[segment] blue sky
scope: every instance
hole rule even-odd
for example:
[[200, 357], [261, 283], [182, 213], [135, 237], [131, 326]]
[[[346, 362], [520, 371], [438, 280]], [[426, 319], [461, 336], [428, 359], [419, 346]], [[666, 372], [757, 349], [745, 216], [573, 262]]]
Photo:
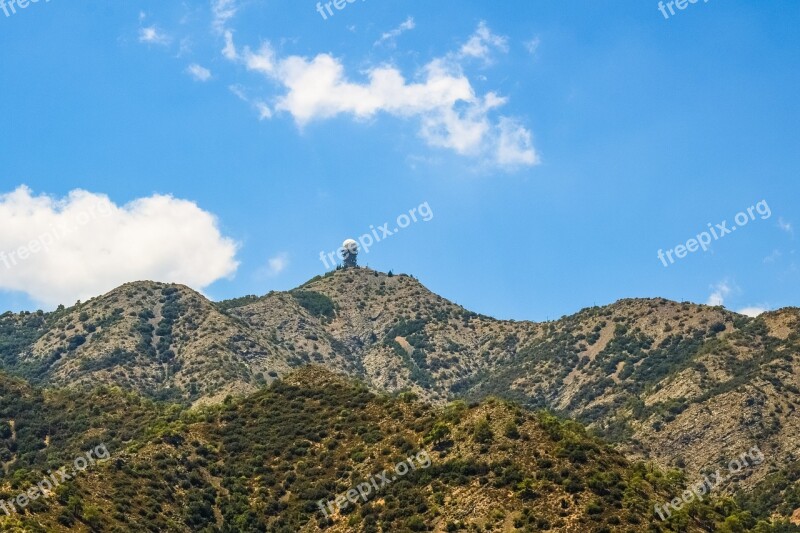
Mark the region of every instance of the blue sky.
[[[0, 6], [0, 128], [0, 252], [17, 253], [15, 261], [0, 264], [0, 310], [35, 309], [94, 295], [127, 280], [145, 278], [188, 283], [214, 299], [293, 288], [326, 269], [319, 255], [388, 222], [393, 231], [399, 216], [425, 204], [433, 218], [413, 222], [361, 255], [360, 262], [378, 270], [412, 273], [432, 290], [475, 311], [503, 318], [543, 320], [630, 296], [718, 303], [738, 312], [800, 305], [799, 208], [800, 3], [701, 0], [665, 19], [654, 1], [511, 2], [358, 0], [322, 17], [313, 1], [282, 0], [86, 3], [41, 0], [6, 16]], [[665, 267], [658, 256], [708, 229], [763, 201], [767, 207], [731, 233]], [[50, 228], [91, 208], [103, 207], [64, 237]], [[53, 231], [47, 247], [28, 244]]]

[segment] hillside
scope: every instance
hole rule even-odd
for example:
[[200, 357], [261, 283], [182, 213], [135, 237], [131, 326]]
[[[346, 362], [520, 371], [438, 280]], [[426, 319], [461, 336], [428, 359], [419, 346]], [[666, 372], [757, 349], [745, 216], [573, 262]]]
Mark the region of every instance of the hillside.
[[[694, 474], [726, 462], [757, 443], [775, 464], [783, 466], [795, 461], [800, 451], [799, 383], [800, 345], [800, 315], [796, 309], [782, 310], [754, 320], [716, 308], [656, 300], [628, 300], [607, 307], [587, 310], [552, 324], [546, 338], [519, 351], [515, 360], [474, 379], [463, 391], [466, 396], [477, 397], [494, 394], [512, 398], [532, 407], [549, 407], [580, 420], [608, 438], [624, 443], [631, 454], [655, 459], [664, 466], [679, 466]], [[768, 473], [768, 469], [747, 472], [746, 484], [756, 483]]]
[[[244, 394], [255, 391], [270, 380], [270, 375], [285, 374], [287, 354], [281, 354], [278, 347], [258, 344], [250, 330], [219, 310], [206, 298], [186, 287], [147, 282], [126, 284], [107, 294], [50, 315], [28, 315], [28, 323], [38, 316], [37, 329], [30, 327], [21, 340], [6, 337], [3, 342], [17, 349], [6, 357], [6, 364], [22, 375], [42, 384], [76, 386], [101, 383], [119, 385], [157, 399], [219, 401], [229, 394]], [[26, 318], [5, 314], [1, 319], [8, 329]]]
[[[695, 503], [665, 523], [653, 515], [653, 508], [681, 491], [680, 479], [643, 464], [630, 464], [619, 452], [588, 434], [578, 425], [542, 412], [533, 414], [498, 399], [471, 406], [458, 402], [436, 410], [407, 396], [395, 398], [370, 393], [364, 386], [315, 367], [308, 367], [256, 394], [212, 408], [181, 412], [113, 391], [60, 393], [35, 400], [42, 425], [48, 425], [46, 448], [16, 435], [15, 448], [26, 465], [12, 465], [0, 479], [0, 497], [10, 499], [43, 477], [45, 465], [55, 468], [83, 450], [104, 442], [109, 452], [105, 460], [87, 468], [73, 480], [56, 487], [54, 496], [33, 501], [24, 514], [0, 515], [0, 527], [37, 531], [364, 531], [699, 531], [708, 531], [723, 524], [748, 519], [731, 503]], [[52, 423], [60, 410], [82, 420], [96, 418], [93, 405], [105, 405], [103, 427]], [[360, 485], [367, 498], [324, 514], [325, 503]], [[27, 399], [40, 393], [28, 388], [3, 406], [3, 413], [33, 409]], [[381, 483], [368, 494], [362, 483], [385, 470]], [[21, 384], [0, 375], [3, 394]], [[414, 468], [396, 467], [407, 460]]]
[[0, 353], [5, 369], [41, 385], [77, 388], [102, 384], [122, 387], [150, 398], [200, 406], [218, 404], [228, 396], [243, 397], [309, 363], [363, 381], [372, 391], [391, 393], [411, 392], [423, 401], [439, 406], [462, 398], [475, 402], [492, 396], [512, 400], [529, 409], [548, 409], [586, 424], [591, 431], [615, 443], [628, 459], [653, 461], [664, 469], [677, 468], [696, 481], [757, 445], [766, 458], [764, 464], [730, 477], [717, 489], [722, 493], [752, 494], [755, 489], [768, 491], [758, 505], [764, 517], [775, 511], [786, 518], [799, 508], [796, 465], [800, 450], [800, 377], [800, 309], [783, 309], [753, 319], [718, 308], [658, 299], [624, 300], [545, 323], [502, 321], [473, 313], [432, 293], [411, 276], [389, 275], [366, 269], [347, 269], [319, 277], [294, 290], [216, 303], [185, 287], [145, 282], [129, 284], [77, 306], [52, 313], [0, 315]]

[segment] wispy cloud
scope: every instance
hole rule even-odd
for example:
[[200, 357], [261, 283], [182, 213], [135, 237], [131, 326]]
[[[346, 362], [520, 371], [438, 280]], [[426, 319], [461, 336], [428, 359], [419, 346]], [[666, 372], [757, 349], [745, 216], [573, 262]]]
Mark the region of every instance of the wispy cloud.
[[769, 263], [773, 263], [782, 256], [782, 252], [781, 251], [776, 249], [768, 256], [763, 259], [763, 262], [769, 264]]
[[539, 158], [533, 146], [532, 135], [530, 131], [514, 119], [503, 117], [499, 123], [499, 137], [497, 141], [498, 146], [497, 151], [497, 161], [502, 166], [510, 167], [535, 165], [539, 163]]
[[212, 27], [216, 33], [221, 34], [226, 33], [228, 21], [235, 16], [238, 8], [236, 0], [212, 0]]
[[[500, 114], [498, 110], [508, 104], [508, 99], [491, 91], [482, 94], [473, 86], [474, 81], [486, 77], [473, 78], [465, 72], [474, 59], [489, 65], [495, 53], [508, 53], [508, 38], [493, 33], [485, 22], [480, 22], [473, 34], [452, 51], [430, 61], [411, 75], [404, 73], [396, 66], [384, 63], [370, 65], [351, 76], [342, 60], [328, 53], [320, 53], [314, 56], [278, 55], [269, 42], [255, 48], [237, 46], [231, 21], [239, 7], [238, 0], [211, 0], [211, 21], [216, 38], [225, 40], [221, 51], [223, 57], [267, 78], [270, 85], [260, 88], [257, 97], [251, 97], [238, 85], [230, 86], [232, 92], [252, 107], [261, 121], [286, 113], [291, 115], [298, 127], [344, 115], [356, 120], [371, 120], [382, 114], [405, 120], [414, 120], [418, 125], [419, 137], [430, 147], [452, 151], [458, 155], [478, 160], [481, 165], [509, 170], [536, 165], [541, 161], [534, 146], [532, 133], [520, 118]], [[140, 29], [140, 41], [166, 45], [173, 39], [154, 25]], [[415, 27], [415, 20], [409, 16], [400, 26], [382, 35], [378, 43], [388, 43]], [[194, 62], [186, 70], [195, 80], [203, 82], [214, 77], [206, 67]]]
[[250, 98], [243, 87], [239, 85], [230, 85], [229, 89], [236, 97], [252, 106], [257, 112], [260, 120], [264, 120], [272, 118], [273, 113], [269, 105], [262, 100]]
[[205, 82], [211, 79], [212, 75], [210, 70], [198, 64], [194, 63], [187, 67], [186, 72], [194, 79], [201, 82]]
[[272, 111], [269, 106], [269, 105], [261, 101], [257, 101], [253, 104], [259, 113], [259, 119], [264, 120], [272, 118]]
[[490, 62], [492, 51], [496, 49], [504, 52], [508, 52], [508, 41], [506, 37], [495, 35], [488, 27], [486, 23], [482, 21], [479, 25], [477, 30], [461, 48], [458, 55], [463, 58], [475, 58]]
[[139, 29], [139, 42], [150, 44], [167, 45], [171, 42], [171, 38], [155, 26], [145, 27]]
[[250, 102], [242, 87], [238, 85], [230, 85], [228, 88], [233, 94], [243, 101]]
[[491, 92], [479, 96], [464, 72], [463, 60], [474, 57], [488, 62], [492, 51], [507, 51], [506, 39], [493, 34], [483, 22], [459, 51], [431, 60], [417, 75], [418, 81], [410, 81], [394, 66], [381, 65], [367, 70], [365, 82], [350, 81], [342, 62], [331, 54], [321, 53], [310, 59], [302, 56], [279, 57], [268, 42], [255, 51], [246, 46], [239, 52], [232, 40], [226, 44], [226, 57], [241, 62], [248, 70], [259, 73], [282, 86], [285, 91], [275, 97], [270, 112], [288, 112], [301, 128], [312, 122], [347, 114], [358, 120], [369, 119], [382, 112], [403, 119], [417, 118], [420, 123], [420, 136], [430, 146], [452, 150], [460, 155], [481, 158], [500, 167], [530, 166], [539, 163], [539, 158], [533, 146], [531, 132], [517, 119], [509, 117], [493, 118], [493, 112], [507, 103], [507, 99]]
[[794, 234], [794, 230], [792, 225], [789, 221], [785, 221], [782, 217], [778, 219], [778, 226], [781, 230], [786, 232], [793, 236]]
[[733, 289], [727, 280], [718, 283], [712, 286], [712, 292], [707, 302], [707, 305], [714, 306], [720, 306], [724, 305], [725, 298], [731, 293]]
[[539, 36], [534, 38], [525, 42], [524, 45], [526, 49], [531, 55], [535, 55], [541, 43]]
[[284, 272], [289, 265], [289, 254], [286, 252], [281, 252], [269, 259], [268, 258], [267, 264], [257, 271], [257, 277], [275, 277]]
[[229, 60], [234, 61], [238, 59], [238, 55], [233, 39], [233, 32], [230, 30], [225, 30], [224, 35], [225, 44], [222, 53], [225, 58]]
[[179, 43], [177, 57], [180, 58], [185, 56], [191, 53], [193, 44], [191, 39], [188, 37], [183, 37]]
[[383, 33], [381, 37], [375, 42], [375, 46], [377, 46], [388, 42], [389, 45], [394, 46], [396, 38], [407, 31], [413, 30], [415, 27], [415, 22], [413, 17], [408, 17], [405, 21], [396, 28], [388, 32]]

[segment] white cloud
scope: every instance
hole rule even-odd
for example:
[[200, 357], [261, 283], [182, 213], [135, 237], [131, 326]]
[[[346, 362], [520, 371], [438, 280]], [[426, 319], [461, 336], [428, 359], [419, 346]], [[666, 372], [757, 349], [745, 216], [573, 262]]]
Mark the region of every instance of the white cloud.
[[116, 205], [105, 195], [75, 189], [62, 200], [43, 195], [34, 196], [30, 189], [23, 186], [10, 193], [0, 195], [0, 290], [21, 291], [45, 306], [69, 304], [101, 294], [131, 280], [150, 280], [182, 283], [201, 290], [219, 279], [233, 275], [239, 266], [235, 258], [237, 243], [221, 234], [215, 216], [203, 210], [193, 202], [163, 195], [155, 195], [135, 200], [125, 205]]
[[408, 17], [405, 21], [396, 28], [388, 32], [383, 33], [380, 39], [375, 42], [375, 46], [380, 45], [388, 41], [393, 45], [395, 39], [407, 31], [413, 30], [415, 27], [415, 22], [413, 17]]
[[480, 58], [488, 61], [491, 48], [506, 49], [505, 39], [492, 34], [483, 22], [477, 31], [457, 53], [433, 60], [423, 67], [414, 81], [409, 81], [395, 66], [385, 65], [370, 68], [365, 73], [366, 80], [360, 82], [349, 79], [340, 60], [328, 54], [319, 54], [311, 59], [299, 56], [278, 57], [270, 45], [265, 42], [256, 52], [245, 46], [240, 56], [231, 43], [229, 56], [242, 61], [248, 70], [260, 73], [283, 87], [284, 93], [275, 97], [272, 112], [288, 112], [301, 128], [314, 121], [329, 119], [345, 113], [358, 120], [370, 119], [381, 112], [404, 119], [415, 118], [420, 121], [420, 136], [431, 146], [452, 150], [461, 155], [481, 157], [502, 166], [535, 165], [539, 160], [532, 143], [532, 134], [518, 120], [511, 118], [492, 119], [491, 112], [508, 101], [492, 92], [478, 96], [460, 62], [465, 58]]
[[233, 39], [233, 32], [230, 30], [226, 30], [224, 33], [225, 45], [222, 51], [223, 56], [227, 59], [232, 61], [236, 60], [238, 56]]
[[528, 41], [527, 40], [524, 44], [525, 47], [531, 55], [535, 55], [541, 43], [540, 38], [536, 37]]
[[502, 166], [517, 166], [534, 165], [539, 163], [539, 159], [533, 145], [531, 132], [525, 128], [514, 119], [503, 117], [499, 122], [500, 137], [498, 141], [497, 162]]
[[259, 119], [264, 120], [272, 118], [272, 111], [269, 106], [265, 102], [258, 101], [254, 103], [255, 108], [259, 111]]
[[251, 99], [246, 93], [244, 88], [238, 85], [230, 85], [229, 89], [236, 97], [252, 106], [258, 113], [260, 121], [272, 118], [273, 113], [269, 105], [263, 101]]
[[197, 81], [205, 82], [211, 79], [212, 75], [210, 70], [195, 63], [190, 65], [187, 68], [187, 73], [193, 77]]
[[150, 26], [148, 27], [140, 28], [139, 33], [139, 41], [145, 43], [151, 44], [166, 45], [171, 42], [171, 38], [160, 30], [155, 26]]
[[794, 236], [794, 232], [793, 227], [791, 223], [787, 222], [781, 217], [778, 221], [778, 227], [782, 230]]
[[289, 255], [285, 252], [281, 252], [268, 260], [266, 265], [256, 273], [258, 277], [274, 277], [282, 273], [289, 265]]
[[711, 287], [713, 291], [708, 300], [706, 305], [713, 306], [720, 306], [724, 305], [725, 298], [733, 291], [730, 285], [727, 281], [723, 281]]
[[242, 87], [238, 85], [230, 85], [228, 88], [233, 94], [243, 101], [250, 102]]
[[740, 310], [737, 312], [740, 314], [755, 318], [756, 317], [768, 311], [768, 309], [761, 307], [757, 307], [747, 307]]
[[485, 22], [481, 22], [478, 27], [475, 33], [461, 48], [459, 54], [462, 57], [468, 57], [482, 59], [488, 62], [493, 49], [497, 49], [504, 52], [508, 52], [507, 38], [493, 34], [488, 27]]
[[[264, 43], [258, 52], [252, 52], [248, 46], [245, 51], [244, 61], [247, 69], [258, 72], [267, 76], [272, 76], [275, 72], [275, 55], [271, 47], [268, 43]], [[233, 56], [238, 58], [238, 52]]]
[[[726, 279], [716, 284], [711, 286], [712, 292], [707, 302], [707, 305], [714, 306], [724, 306], [726, 300], [728, 296], [735, 292], [738, 294], [742, 292], [740, 288], [733, 283]], [[769, 305], [762, 303], [761, 304], [745, 307], [735, 312], [751, 317], [756, 317], [764, 313], [769, 311]]]
[[212, 0], [212, 12], [213, 18], [212, 23], [212, 27], [216, 32], [221, 34], [225, 32], [228, 21], [236, 15], [237, 9], [236, 0]]

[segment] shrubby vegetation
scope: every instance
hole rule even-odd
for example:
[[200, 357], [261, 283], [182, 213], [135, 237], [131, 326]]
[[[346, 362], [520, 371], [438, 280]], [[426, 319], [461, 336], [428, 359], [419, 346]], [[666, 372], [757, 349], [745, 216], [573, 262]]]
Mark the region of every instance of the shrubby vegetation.
[[[509, 516], [519, 531], [532, 531], [579, 523], [582, 531], [642, 531], [647, 523], [652, 531], [680, 531], [719, 526], [719, 531], [739, 531], [737, 524], [753, 522], [733, 502], [700, 504], [664, 524], [652, 516], [653, 505], [680, 491], [682, 478], [644, 464], [629, 464], [620, 454], [586, 432], [581, 425], [544, 412], [534, 414], [499, 400], [468, 406], [460, 401], [436, 412], [407, 395], [395, 398], [371, 394], [364, 386], [311, 367], [248, 398], [198, 410], [151, 402], [107, 387], [92, 392], [58, 391], [46, 395], [17, 380], [0, 375], [0, 454], [16, 458], [0, 481], [0, 497], [8, 498], [40, 479], [44, 470], [64, 465], [91, 446], [106, 442], [113, 458], [59, 488], [55, 497], [34, 502], [25, 516], [0, 520], [0, 526], [21, 518], [21, 524], [119, 531], [260, 531], [293, 532], [310, 525], [323, 530], [345, 524], [348, 531], [431, 531], [435, 522], [443, 518], [449, 531], [499, 528]], [[316, 502], [328, 499], [425, 448], [432, 459], [430, 469], [416, 469], [380, 490], [380, 497], [348, 508], [343, 514], [325, 518]], [[491, 503], [486, 514], [459, 518], [452, 514], [469, 493]]]
[[51, 321], [48, 314], [39, 311], [35, 313], [24, 312], [19, 314], [8, 312], [0, 315], [0, 368], [13, 371], [18, 370], [18, 355], [31, 347], [46, 330]]
[[334, 303], [329, 297], [317, 292], [305, 290], [296, 290], [291, 292], [291, 294], [299, 304], [309, 312], [313, 316], [322, 318], [333, 319], [335, 315], [336, 307]]
[[247, 295], [247, 296], [216, 302], [214, 304], [220, 311], [225, 312], [229, 311], [229, 310], [242, 307], [256, 302], [261, 298], [255, 295]]
[[[87, 530], [296, 531], [304, 527], [348, 531], [502, 530], [537, 531], [573, 526], [583, 531], [791, 531], [790, 525], [765, 522], [775, 510], [785, 516], [800, 506], [795, 469], [771, 473], [758, 489], [733, 501], [718, 499], [684, 509], [667, 523], [653, 520], [652, 506], [682, 492], [686, 481], [678, 474], [627, 462], [596, 436], [648, 449], [634, 438], [661, 432], [655, 440], [672, 434], [670, 423], [697, 411], [696, 404], [735, 390], [755, 439], [776, 436], [793, 414], [800, 389], [793, 383], [800, 333], [791, 333], [786, 343], [770, 337], [765, 321], [703, 313], [688, 304], [664, 321], [658, 301], [642, 303], [646, 318], [597, 306], [558, 321], [518, 327], [431, 300], [406, 276], [381, 277], [377, 272], [341, 271], [319, 277], [340, 285], [311, 285], [270, 300], [284, 313], [297, 311], [293, 299], [304, 309], [297, 330], [265, 319], [264, 341], [245, 332], [252, 314], [257, 328], [262, 306], [238, 309], [259, 300], [255, 295], [215, 304], [224, 313], [193, 313], [203, 300], [160, 283], [126, 288], [127, 309], [117, 308], [116, 296], [52, 313], [0, 314], [0, 365], [31, 380], [72, 372], [90, 386], [94, 377], [135, 387], [154, 400], [183, 400], [181, 406], [147, 401], [113, 388], [90, 391], [39, 390], [4, 376], [0, 382], [0, 498], [41, 478], [41, 470], [65, 465], [89, 443], [104, 440], [115, 455], [115, 462], [59, 490], [52, 499], [31, 504], [25, 523]], [[215, 394], [225, 384], [264, 385], [283, 372], [280, 350], [290, 365], [331, 364], [352, 375], [367, 376], [365, 361], [392, 364], [386, 383], [393, 384], [397, 367], [425, 390], [377, 397], [361, 386], [307, 369], [252, 396], [237, 399], [234, 387], [223, 405], [188, 411], [186, 403]], [[423, 448], [433, 453], [434, 466], [403, 478], [375, 499], [328, 520], [319, 512], [315, 502], [346, 490], [366, 477]], [[326, 329], [340, 311], [328, 294], [345, 294], [365, 285], [362, 273], [370, 282], [347, 311], [363, 312], [348, 332], [345, 319]], [[439, 411], [418, 403], [418, 396], [442, 396], [443, 383], [458, 401]], [[49, 352], [22, 366], [16, 358], [40, 339]], [[126, 327], [115, 329], [121, 348], [105, 350], [107, 327], [124, 318]], [[183, 350], [196, 331], [201, 341], [192, 361]], [[395, 316], [374, 305], [373, 296], [384, 297]], [[591, 429], [559, 419], [569, 413]], [[410, 289], [397, 307], [396, 286]], [[258, 361], [275, 356], [278, 362], [257, 368]], [[667, 390], [658, 401], [645, 401], [661, 388]], [[178, 350], [189, 372], [179, 374]], [[690, 387], [669, 387], [687, 376]], [[531, 413], [557, 405], [565, 411]]]

